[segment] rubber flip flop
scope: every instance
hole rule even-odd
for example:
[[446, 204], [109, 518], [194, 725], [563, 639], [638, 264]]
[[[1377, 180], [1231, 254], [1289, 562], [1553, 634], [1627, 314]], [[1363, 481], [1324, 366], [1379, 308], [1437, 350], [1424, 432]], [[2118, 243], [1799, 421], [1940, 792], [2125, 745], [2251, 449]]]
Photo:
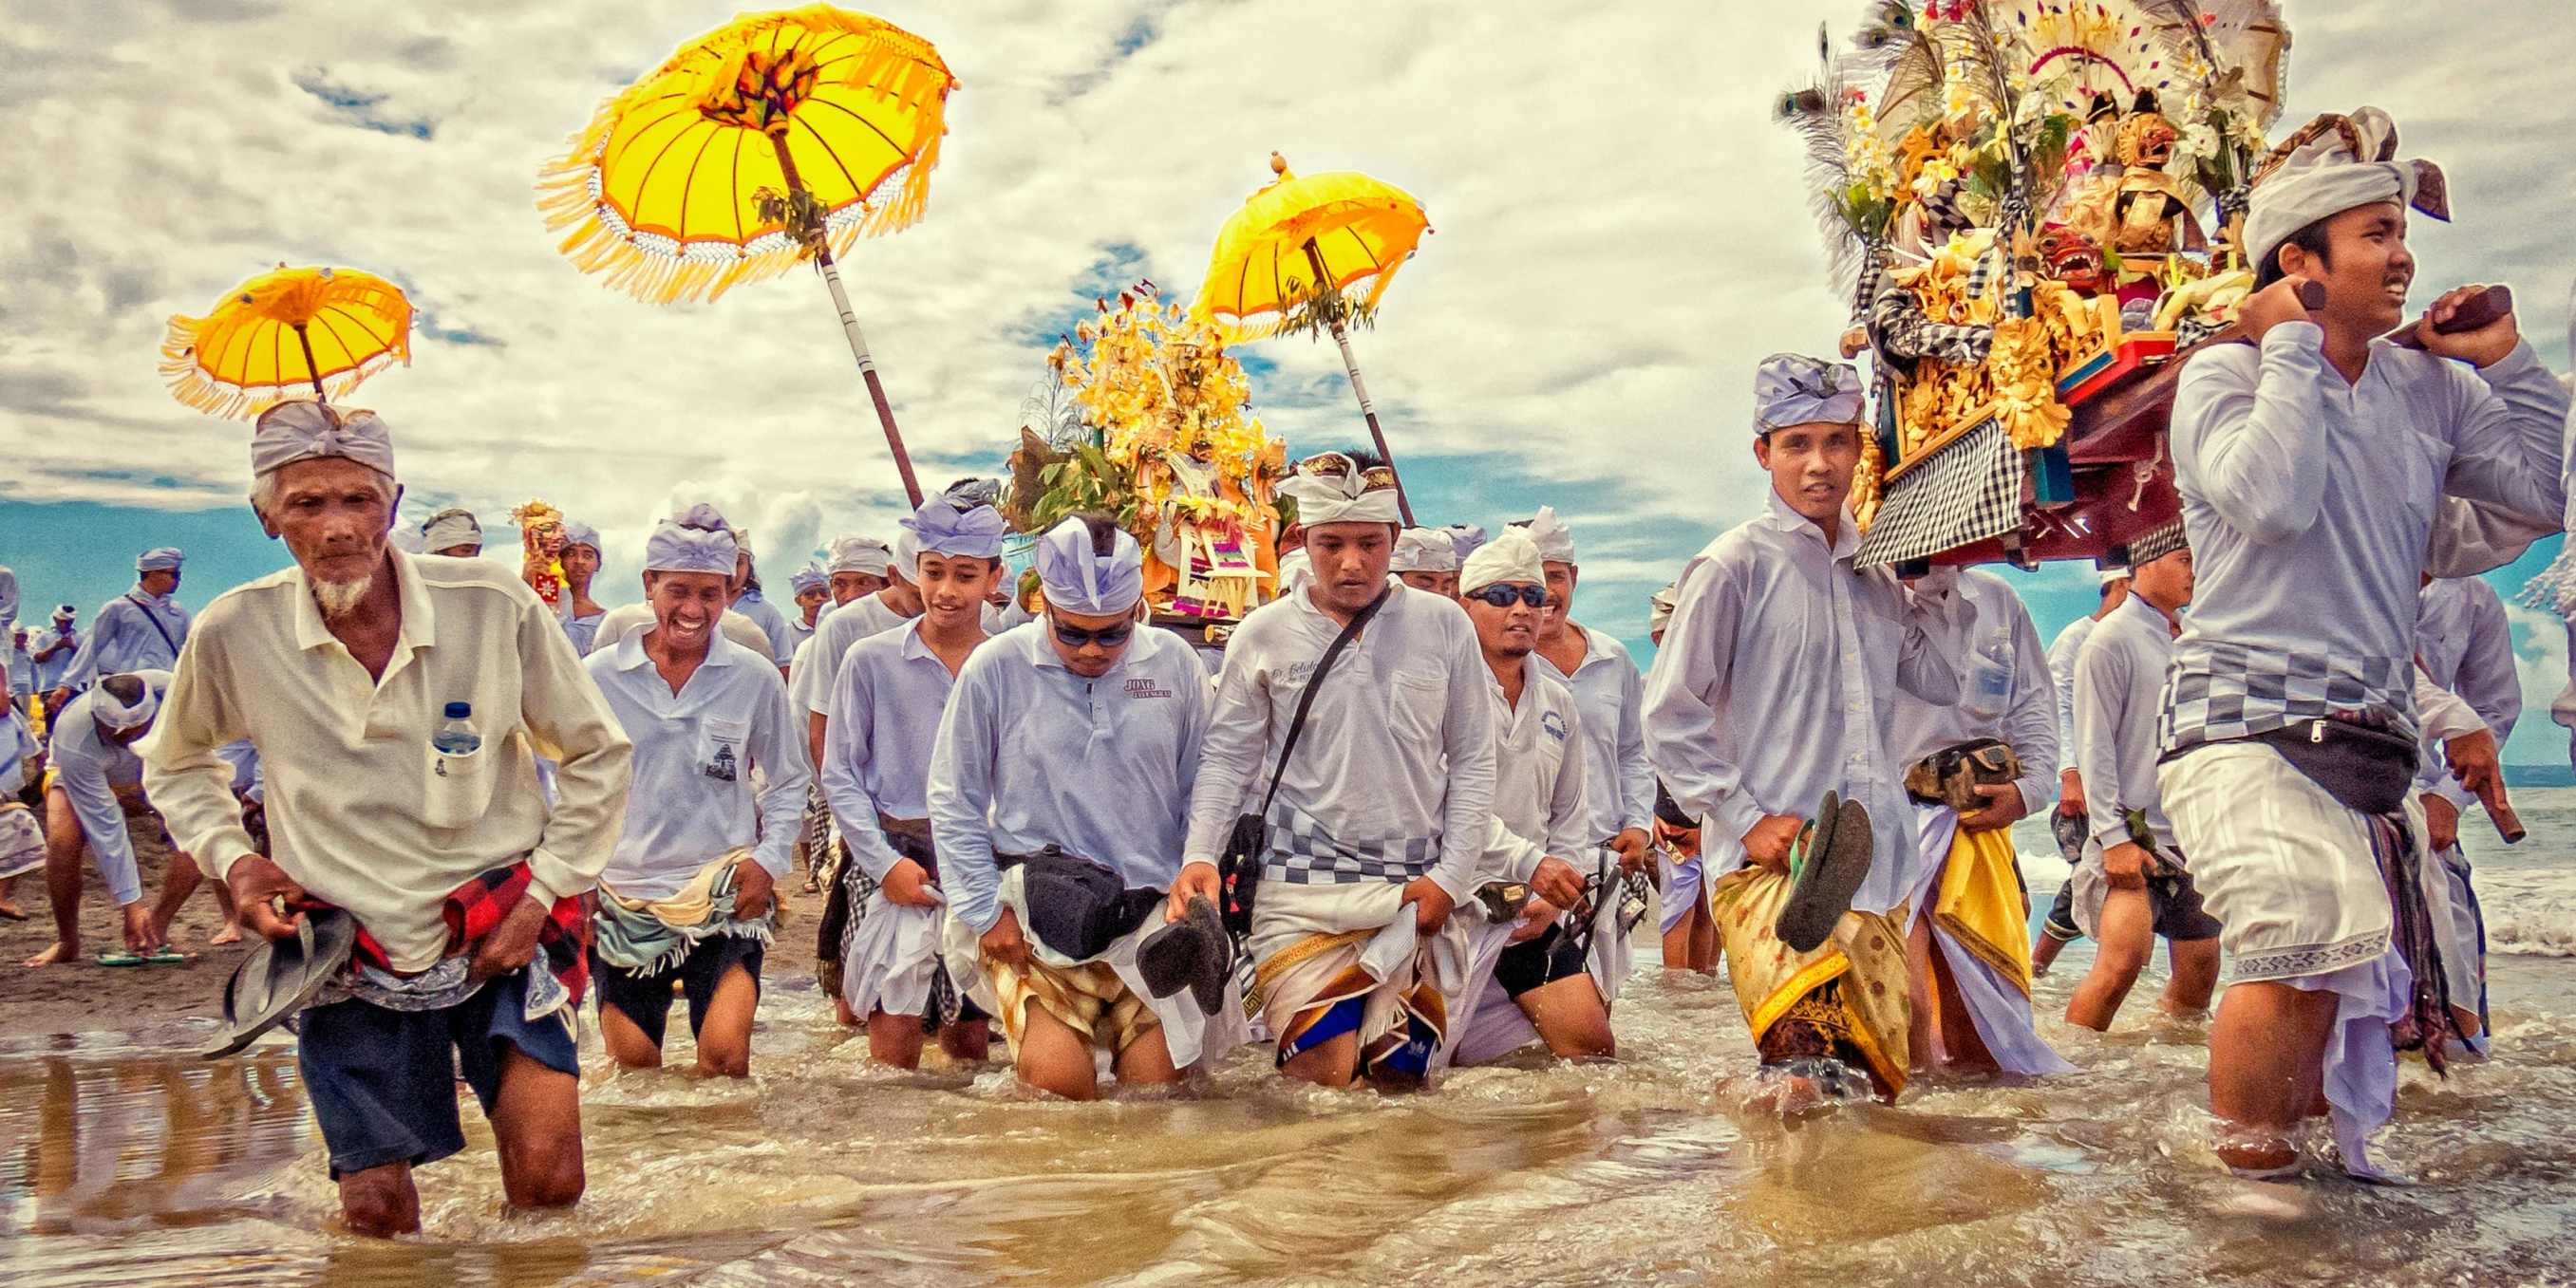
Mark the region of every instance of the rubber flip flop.
[[307, 909], [293, 937], [274, 941], [260, 935], [225, 985], [222, 1004], [226, 1027], [215, 1044], [201, 1053], [209, 1060], [231, 1055], [247, 1047], [259, 1036], [301, 1010], [348, 961], [356, 940], [357, 923], [344, 909]]
[[1875, 838], [1866, 810], [1858, 802], [1841, 800], [1836, 792], [1828, 791], [1819, 806], [1816, 825], [1794, 877], [1795, 885], [1774, 926], [1778, 938], [1796, 952], [1811, 952], [1826, 942], [1870, 869]]
[[140, 961], [149, 964], [185, 964], [189, 959], [188, 955], [169, 946], [165, 945], [140, 955]]
[[1137, 969], [1146, 981], [1149, 993], [1157, 999], [1167, 998], [1187, 987], [1204, 1014], [1212, 1015], [1222, 1008], [1224, 992], [1232, 964], [1232, 944], [1212, 903], [1199, 895], [1189, 900], [1182, 920], [1167, 924], [1149, 935], [1138, 947]]
[[95, 964], [102, 967], [118, 968], [137, 967], [145, 964], [146, 959], [142, 956], [126, 950], [111, 950], [98, 953], [94, 959]]

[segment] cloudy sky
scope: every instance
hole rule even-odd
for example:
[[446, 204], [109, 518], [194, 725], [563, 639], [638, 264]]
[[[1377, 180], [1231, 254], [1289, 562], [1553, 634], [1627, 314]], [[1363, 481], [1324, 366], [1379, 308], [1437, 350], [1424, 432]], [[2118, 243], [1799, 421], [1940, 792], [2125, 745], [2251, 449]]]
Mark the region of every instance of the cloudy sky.
[[[1780, 348], [1824, 349], [1841, 322], [1798, 182], [1796, 146], [1766, 119], [1773, 94], [1811, 64], [1818, 23], [1848, 32], [1859, 0], [1627, 0], [1581, 5], [1429, 0], [880, 0], [876, 12], [935, 41], [961, 81], [924, 222], [858, 248], [844, 270], [921, 474], [930, 483], [996, 466], [1048, 345], [1100, 295], [1141, 276], [1186, 299], [1218, 227], [1281, 150], [1300, 171], [1363, 169], [1420, 196], [1436, 228], [1356, 347], [1425, 519], [1498, 523], [1546, 500], [1571, 517], [1584, 550], [1583, 616], [1642, 638], [1644, 594], [1759, 501], [1744, 426], [1751, 364]], [[395, 426], [414, 513], [457, 502], [491, 515], [539, 494], [605, 530], [619, 598], [652, 517], [709, 498], [754, 528], [772, 565], [840, 530], [888, 531], [902, 496], [820, 283], [802, 270], [695, 307], [643, 306], [580, 275], [556, 252], [533, 207], [533, 176], [605, 97], [735, 8], [702, 0], [330, 4], [216, 0], [0, 0], [0, 174], [0, 559], [19, 567], [31, 602], [95, 602], [122, 587], [133, 549], [186, 535], [200, 544], [187, 598], [202, 599], [278, 560], [233, 501], [246, 486], [245, 425], [206, 418], [170, 400], [154, 368], [166, 317], [204, 312], [231, 283], [280, 262], [352, 265], [397, 280], [420, 308], [414, 365], [378, 376], [358, 395]], [[2552, 364], [2567, 360], [2570, 176], [2576, 24], [2563, 0], [2290, 0], [2292, 118], [2374, 102], [2451, 175], [2457, 224], [2416, 226], [2426, 285], [2505, 279], [2520, 288], [2524, 326]], [[1284, 339], [1244, 349], [1262, 416], [1300, 451], [1363, 441], [1332, 347]], [[2045, 630], [2080, 610], [2082, 573], [2058, 568], [2023, 580]], [[2554, 622], [2519, 629], [2537, 687], [2559, 666]]]

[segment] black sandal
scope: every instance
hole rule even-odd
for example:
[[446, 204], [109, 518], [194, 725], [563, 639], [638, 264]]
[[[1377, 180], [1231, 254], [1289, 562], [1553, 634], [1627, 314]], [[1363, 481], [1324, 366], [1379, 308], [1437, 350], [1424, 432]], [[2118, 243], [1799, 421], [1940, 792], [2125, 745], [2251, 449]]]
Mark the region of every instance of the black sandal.
[[1866, 809], [1856, 801], [1843, 800], [1836, 791], [1828, 790], [1820, 803], [1815, 820], [1804, 833], [1805, 844], [1792, 869], [1793, 890], [1774, 926], [1778, 938], [1796, 952], [1811, 952], [1826, 942], [1870, 870], [1875, 836]]

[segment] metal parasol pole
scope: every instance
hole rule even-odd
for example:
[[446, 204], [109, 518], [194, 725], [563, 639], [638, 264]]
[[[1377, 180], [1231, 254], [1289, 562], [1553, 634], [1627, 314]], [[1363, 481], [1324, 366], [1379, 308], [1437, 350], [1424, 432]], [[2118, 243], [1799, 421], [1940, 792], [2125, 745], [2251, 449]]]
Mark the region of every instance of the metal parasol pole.
[[[818, 222], [811, 230], [802, 230], [819, 266], [840, 317], [846, 337], [861, 372], [911, 505], [917, 508], [924, 498], [902, 441], [888, 399], [837, 270], [828, 239]], [[790, 153], [784, 130], [768, 133], [796, 209], [802, 210], [809, 199]]]
[[[1407, 494], [1367, 392], [1341, 318], [1337, 314], [1329, 318], [1329, 326], [1346, 366], [1346, 371], [1372, 436], [1376, 450], [1395, 479], [1400, 511], [1406, 528], [1416, 526]], [[1314, 239], [1308, 238], [1303, 247], [1315, 275], [1315, 281], [1319, 290], [1329, 286], [1329, 279]]]
[[327, 398], [305, 323], [294, 323], [293, 328], [298, 336], [304, 358], [307, 363], [309, 375], [318, 401], [327, 402]]

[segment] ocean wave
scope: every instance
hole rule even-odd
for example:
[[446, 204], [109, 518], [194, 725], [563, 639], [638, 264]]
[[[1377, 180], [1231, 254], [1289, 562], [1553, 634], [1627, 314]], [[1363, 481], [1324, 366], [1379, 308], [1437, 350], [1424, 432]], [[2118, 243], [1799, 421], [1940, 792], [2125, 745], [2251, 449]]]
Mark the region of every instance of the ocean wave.
[[2483, 918], [2490, 952], [2540, 956], [2576, 956], [2576, 872], [2479, 869], [2472, 878]]

